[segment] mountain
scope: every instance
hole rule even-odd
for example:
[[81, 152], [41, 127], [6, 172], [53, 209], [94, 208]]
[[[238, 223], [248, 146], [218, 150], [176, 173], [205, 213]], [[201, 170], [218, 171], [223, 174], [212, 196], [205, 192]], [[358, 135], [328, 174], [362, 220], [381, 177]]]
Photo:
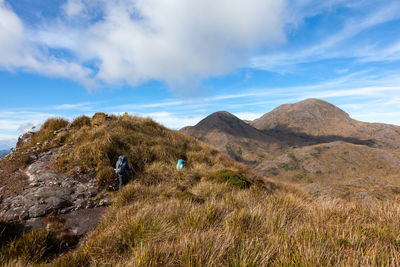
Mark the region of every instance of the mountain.
[[346, 113], [337, 107], [325, 101], [314, 99], [308, 99], [297, 103], [283, 105], [251, 122], [244, 122], [230, 114], [226, 112], [218, 112], [210, 115], [193, 127], [185, 127], [181, 131], [202, 141], [214, 145], [237, 160], [249, 164], [256, 170], [262, 174], [277, 180], [300, 184], [304, 190], [315, 195], [337, 196], [351, 199], [369, 196], [366, 198], [380, 198], [393, 195], [393, 188], [400, 186], [400, 127], [393, 125], [361, 122], [353, 119]]
[[339, 108], [325, 101], [316, 99], [307, 99], [298, 103], [281, 105], [275, 109], [250, 123], [254, 127], [261, 130], [272, 130], [284, 132], [289, 132], [311, 136], [329, 138], [334, 139], [338, 137], [347, 138], [354, 138], [354, 141], [359, 140], [360, 142], [364, 141], [373, 140], [381, 145], [389, 146], [398, 149], [400, 148], [400, 126], [377, 123], [370, 123], [362, 122], [352, 119], [349, 115]]
[[[400, 265], [396, 256], [400, 253], [398, 244], [400, 215], [398, 211], [400, 188], [369, 175], [356, 180], [340, 179], [336, 175], [340, 169], [348, 176], [355, 166], [368, 172], [377, 169], [387, 171], [396, 166], [397, 160], [389, 151], [371, 145], [350, 143], [354, 139], [329, 140], [288, 132], [258, 130], [226, 112], [218, 112], [204, 121], [198, 126], [205, 141], [210, 141], [213, 136], [224, 135], [229, 142], [217, 142], [221, 145], [238, 141], [237, 147], [243, 146], [242, 158], [251, 157], [252, 142], [261, 145], [264, 159], [245, 165], [237, 162], [211, 146], [160, 125], [151, 120], [127, 115], [119, 116], [97, 113], [92, 117], [81, 116], [70, 122], [59, 118], [51, 119], [44, 123], [39, 131], [24, 134], [19, 140], [16, 150], [0, 161], [0, 265], [5, 266], [267, 266], [295, 266]], [[113, 168], [119, 156], [125, 154], [132, 169], [130, 182], [116, 193], [115, 185], [117, 178]], [[272, 174], [274, 181], [254, 171], [254, 165]], [[301, 176], [304, 171], [320, 176], [318, 183]], [[186, 159], [187, 167], [181, 170], [176, 169], [176, 159]], [[369, 160], [366, 164], [355, 165], [354, 158]], [[346, 199], [354, 192], [358, 199]], [[195, 132], [196, 127], [184, 129]], [[305, 186], [298, 180], [307, 182]]]
[[309, 135], [318, 136], [329, 135], [348, 136], [353, 134], [358, 131], [358, 126], [357, 122], [351, 119], [348, 114], [337, 107], [327, 102], [316, 99], [308, 99], [297, 103], [281, 105], [268, 113], [250, 123], [254, 128], [266, 130], [273, 129], [281, 130], [304, 133]]
[[3, 158], [10, 153], [10, 150], [0, 150], [0, 159]]
[[226, 111], [220, 111], [211, 114], [194, 126], [182, 128], [180, 131], [185, 134], [194, 137], [199, 140], [213, 145], [233, 158], [240, 161], [247, 162], [252, 162], [257, 161], [257, 157], [265, 151], [269, 151], [274, 150], [281, 145], [279, 140], [272, 136], [270, 136], [246, 123], [240, 120], [240, 119]]

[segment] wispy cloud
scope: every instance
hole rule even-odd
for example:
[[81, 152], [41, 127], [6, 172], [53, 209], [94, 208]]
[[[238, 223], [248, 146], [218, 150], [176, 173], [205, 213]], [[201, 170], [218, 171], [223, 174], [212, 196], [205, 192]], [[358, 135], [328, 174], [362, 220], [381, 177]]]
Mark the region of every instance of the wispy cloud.
[[77, 110], [86, 111], [90, 111], [94, 109], [94, 104], [96, 103], [87, 102], [83, 102], [85, 103], [66, 104], [64, 104], [53, 106], [48, 107], [49, 110]]
[[[281, 52], [268, 53], [264, 55], [255, 56], [250, 61], [250, 66], [259, 69], [283, 72], [290, 70], [294, 66], [301, 63], [313, 62], [326, 59], [335, 58], [356, 58], [361, 61], [371, 60], [380, 61], [393, 60], [392, 56], [399, 53], [399, 47], [397, 42], [386, 49], [380, 50], [375, 49], [371, 50], [371, 46], [376, 46], [377, 39], [375, 39], [368, 43], [357, 41], [354, 43], [349, 43], [353, 38], [364, 31], [380, 25], [400, 18], [400, 3], [397, 1], [386, 1], [383, 5], [379, 5], [362, 17], [356, 18], [349, 18], [340, 31], [333, 33], [329, 33], [325, 39], [317, 39], [312, 41], [302, 48], [297, 47], [294, 49]], [[380, 53], [382, 50], [383, 54]]]
[[28, 130], [34, 126], [39, 127], [47, 118], [58, 116], [55, 114], [41, 112], [25, 111], [0, 111], [0, 140], [6, 140], [9, 144], [14, 142], [14, 145], [19, 135], [23, 133]]

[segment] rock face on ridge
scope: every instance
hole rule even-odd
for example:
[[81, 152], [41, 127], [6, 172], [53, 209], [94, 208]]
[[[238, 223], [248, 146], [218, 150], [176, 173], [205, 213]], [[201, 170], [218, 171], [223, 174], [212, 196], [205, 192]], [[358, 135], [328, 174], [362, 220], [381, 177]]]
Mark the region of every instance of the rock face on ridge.
[[58, 150], [54, 149], [40, 155], [38, 159], [28, 167], [26, 173], [29, 178], [29, 185], [19, 195], [7, 198], [1, 203], [2, 211], [0, 215], [5, 221], [25, 220], [44, 216], [54, 212], [64, 214], [70, 211], [85, 208], [90, 208], [95, 206], [94, 199], [99, 192], [94, 180], [90, 179], [86, 182], [78, 181], [64, 174], [59, 173], [46, 169], [46, 164], [48, 164], [51, 158]]
[[[62, 147], [56, 147], [38, 154], [37, 156], [30, 155], [31, 163], [24, 169], [17, 170], [17, 176], [13, 175], [7, 178], [11, 183], [15, 182], [15, 186], [11, 186], [8, 190], [17, 190], [14, 192], [5, 192], [6, 186], [0, 187], [0, 218], [5, 222], [24, 222], [25, 229], [46, 228], [46, 216], [51, 215], [55, 215], [64, 220], [72, 232], [79, 236], [83, 235], [97, 225], [104, 211], [104, 207], [111, 203], [111, 195], [102, 193], [96, 184], [96, 178], [85, 174], [81, 174], [78, 166], [74, 171], [76, 175], [61, 173], [49, 168], [49, 164], [58, 154]], [[30, 141], [31, 135], [29, 135], [28, 141], [22, 142], [17, 146], [17, 150], [26, 143]], [[12, 153], [6, 157], [10, 159], [16, 156]], [[0, 168], [0, 178], [5, 179], [7, 177], [1, 177], [2, 170]], [[36, 151], [38, 148], [33, 147], [31, 151]]]

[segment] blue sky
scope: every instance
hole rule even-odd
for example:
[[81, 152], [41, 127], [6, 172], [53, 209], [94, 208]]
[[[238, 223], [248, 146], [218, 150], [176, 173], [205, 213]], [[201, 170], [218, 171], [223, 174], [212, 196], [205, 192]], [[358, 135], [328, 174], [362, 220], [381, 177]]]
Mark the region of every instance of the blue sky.
[[356, 0], [295, 0], [168, 0], [0, 0], [0, 149], [14, 146], [17, 136], [34, 126], [38, 126], [49, 117], [59, 116], [71, 119], [82, 114], [90, 115], [99, 111], [110, 113], [128, 113], [152, 118], [170, 128], [176, 129], [194, 124], [207, 115], [218, 110], [227, 110], [242, 119], [253, 120], [281, 104], [297, 102], [306, 98], [320, 98], [339, 106], [354, 118], [364, 121], [400, 124], [400, 0]]

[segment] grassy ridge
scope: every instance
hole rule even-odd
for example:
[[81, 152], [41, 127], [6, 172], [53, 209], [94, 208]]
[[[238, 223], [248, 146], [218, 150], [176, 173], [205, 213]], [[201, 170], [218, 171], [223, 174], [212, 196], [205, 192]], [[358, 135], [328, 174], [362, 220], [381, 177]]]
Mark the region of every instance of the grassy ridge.
[[[323, 266], [340, 265], [383, 266], [400, 264], [400, 226], [399, 199], [371, 202], [351, 202], [335, 199], [313, 199], [292, 186], [273, 183], [255, 174], [250, 170], [208, 146], [163, 127], [150, 120], [125, 115], [117, 117], [98, 114], [92, 118], [81, 117], [73, 122], [69, 132], [52, 133], [53, 143], [47, 143], [48, 147], [59, 145], [64, 146], [54, 163], [54, 167], [66, 171], [75, 166], [80, 166], [88, 172], [108, 172], [119, 154], [125, 154], [136, 169], [133, 181], [115, 194], [114, 201], [100, 225], [87, 236], [84, 244], [75, 250], [53, 259], [49, 264], [56, 266], [239, 266]], [[176, 159], [185, 156], [189, 164], [185, 171], [175, 170]], [[33, 261], [16, 255], [9, 264], [22, 266]], [[96, 176], [101, 186], [111, 183], [113, 178], [107, 175]], [[34, 143], [46, 143], [39, 132]]]

